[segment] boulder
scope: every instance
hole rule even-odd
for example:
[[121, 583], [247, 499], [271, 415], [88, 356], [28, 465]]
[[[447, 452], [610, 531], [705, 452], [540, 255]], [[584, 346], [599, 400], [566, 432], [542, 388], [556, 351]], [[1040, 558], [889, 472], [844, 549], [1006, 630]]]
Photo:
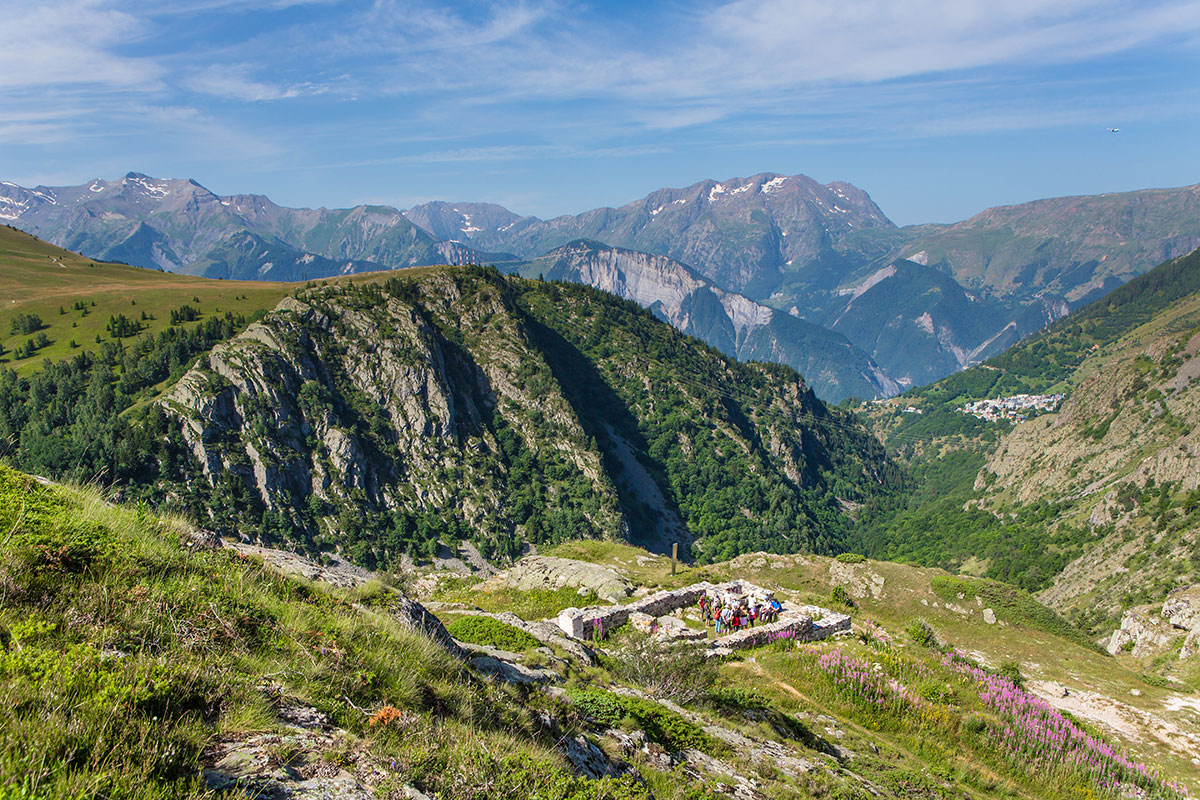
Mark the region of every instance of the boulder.
[[628, 580], [611, 568], [570, 559], [542, 556], [527, 556], [519, 561], [512, 567], [489, 580], [485, 586], [506, 587], [524, 591], [570, 587], [592, 594], [608, 603], [618, 603], [633, 593], [633, 586]]
[[629, 615], [628, 624], [635, 629], [644, 634], [651, 634], [657, 632], [657, 622], [655, 617], [643, 612], [634, 612]]

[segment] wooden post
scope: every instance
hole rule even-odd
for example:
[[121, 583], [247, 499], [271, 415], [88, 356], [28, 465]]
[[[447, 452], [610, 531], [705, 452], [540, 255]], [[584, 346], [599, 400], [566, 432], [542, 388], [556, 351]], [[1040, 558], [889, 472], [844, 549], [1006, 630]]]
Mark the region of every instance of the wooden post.
[[675, 575], [676, 573], [678, 554], [678, 542], [672, 544], [672, 560], [671, 575]]

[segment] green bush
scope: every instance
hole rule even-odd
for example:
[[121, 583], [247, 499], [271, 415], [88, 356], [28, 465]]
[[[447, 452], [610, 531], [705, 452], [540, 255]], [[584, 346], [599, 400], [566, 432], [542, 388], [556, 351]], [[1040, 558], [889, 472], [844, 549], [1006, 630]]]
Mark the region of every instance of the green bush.
[[834, 587], [831, 593], [831, 600], [835, 603], [851, 609], [857, 608], [857, 603], [844, 586], [840, 585]]
[[620, 726], [628, 721], [645, 732], [647, 737], [670, 751], [676, 751], [689, 748], [710, 751], [719, 749], [716, 742], [698, 726], [660, 705], [648, 700], [620, 695], [598, 689], [569, 690], [568, 695], [583, 714], [602, 726], [612, 728]]
[[905, 629], [909, 637], [916, 643], [922, 646], [934, 649], [941, 649], [942, 645], [932, 627], [926, 620], [917, 618], [911, 621]]
[[1020, 668], [1020, 663], [1014, 660], [1004, 660], [1000, 665], [997, 671], [997, 674], [1009, 680], [1016, 686], [1021, 687], [1024, 685], [1024, 677]]
[[489, 617], [477, 616], [458, 616], [445, 625], [450, 635], [462, 642], [491, 646], [506, 650], [518, 652], [539, 646], [539, 641], [531, 635], [517, 628]]
[[853, 564], [862, 563], [867, 560], [865, 556], [859, 553], [845, 552], [837, 555], [836, 560], [841, 563], [848, 564]]
[[616, 676], [627, 682], [639, 685], [653, 695], [682, 703], [689, 703], [703, 696], [717, 681], [716, 665], [691, 643], [666, 644], [651, 637], [645, 637], [633, 641], [613, 654], [610, 667]]

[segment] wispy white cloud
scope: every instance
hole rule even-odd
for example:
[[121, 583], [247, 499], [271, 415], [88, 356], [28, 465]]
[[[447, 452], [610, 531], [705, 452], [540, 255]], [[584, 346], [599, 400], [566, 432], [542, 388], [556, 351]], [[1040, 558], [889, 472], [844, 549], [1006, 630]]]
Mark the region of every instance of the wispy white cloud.
[[4, 45], [0, 50], [0, 90], [56, 85], [101, 86], [113, 89], [148, 89], [154, 87], [161, 74], [154, 63], [122, 55], [118, 51], [129, 43], [147, 35], [149, 28], [143, 21], [100, 0], [69, 0], [53, 3], [34, 3], [0, 0], [0, 17], [4, 18]]
[[702, 23], [714, 39], [719, 38], [717, 64], [729, 83], [750, 86], [777, 86], [797, 82], [831, 81], [870, 82], [988, 66], [1067, 63], [1123, 50], [1200, 29], [1200, 5], [1192, 0], [1145, 1], [1111, 0], [951, 0], [909, 0], [901, 4], [887, 0], [859, 0], [853, 3], [830, 3], [819, 0], [735, 0], [711, 11]]
[[288, 85], [275, 85], [252, 79], [250, 66], [245, 64], [231, 65], [213, 64], [182, 80], [183, 85], [194, 91], [222, 99], [238, 100], [250, 102], [286, 99], [324, 93], [329, 87], [306, 82]]

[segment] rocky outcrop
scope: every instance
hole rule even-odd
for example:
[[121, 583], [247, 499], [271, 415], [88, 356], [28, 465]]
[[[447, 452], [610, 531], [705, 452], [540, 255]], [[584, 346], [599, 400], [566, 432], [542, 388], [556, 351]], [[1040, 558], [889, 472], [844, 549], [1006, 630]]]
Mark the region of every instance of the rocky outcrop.
[[1107, 637], [1106, 648], [1112, 654], [1126, 652], [1137, 658], [1153, 656], [1169, 651], [1177, 651], [1180, 658], [1188, 658], [1200, 651], [1200, 586], [1191, 586], [1172, 591], [1162, 605], [1154, 604], [1135, 607], [1124, 612], [1119, 628]]
[[[555, 462], [567, 478], [588, 487], [590, 503], [574, 511], [592, 524], [591, 535], [617, 535], [625, 526], [613, 488], [573, 409], [559, 391], [534, 391], [513, 373], [549, 377], [550, 369], [524, 333], [510, 300], [492, 291], [459, 306], [461, 288], [450, 275], [428, 280], [429, 303], [391, 297], [372, 304], [331, 291], [286, 298], [270, 315], [209, 353], [172, 388], [159, 405], [176, 423], [204, 478], [214, 484], [233, 479], [286, 526], [304, 528], [309, 539], [340, 534], [342, 510], [354, 515], [403, 513], [410, 521], [429, 513], [475, 527], [511, 532], [515, 525], [504, 502], [509, 493], [506, 465], [493, 455], [504, 451], [495, 433], [497, 407], [507, 409], [506, 426], [540, 462]], [[488, 321], [488, 335], [471, 351], [447, 337], [444, 326], [468, 327]], [[370, 552], [376, 559], [398, 557], [376, 538]], [[563, 495], [558, 502], [571, 509], [572, 499]]]
[[1200, 651], [1200, 585], [1196, 585], [1176, 590], [1169, 594], [1161, 609], [1161, 615], [1175, 630], [1185, 632], [1185, 638], [1180, 650], [1180, 658], [1189, 658]]
[[[203, 779], [210, 789], [223, 792], [236, 791], [267, 800], [374, 800], [374, 786], [390, 776], [362, 749], [349, 747], [352, 739], [346, 731], [333, 727], [326, 716], [314, 708], [284, 707], [279, 710], [285, 724], [280, 731], [228, 738], [210, 746], [203, 756]], [[324, 755], [340, 748], [349, 753], [343, 759], [344, 766], [325, 759]]]
[[484, 588], [504, 586], [522, 591], [545, 589], [576, 588], [583, 595], [592, 595], [611, 603], [619, 602], [633, 593], [633, 586], [627, 579], [611, 568], [570, 559], [544, 556], [527, 556], [519, 561], [512, 567], [487, 582]]

